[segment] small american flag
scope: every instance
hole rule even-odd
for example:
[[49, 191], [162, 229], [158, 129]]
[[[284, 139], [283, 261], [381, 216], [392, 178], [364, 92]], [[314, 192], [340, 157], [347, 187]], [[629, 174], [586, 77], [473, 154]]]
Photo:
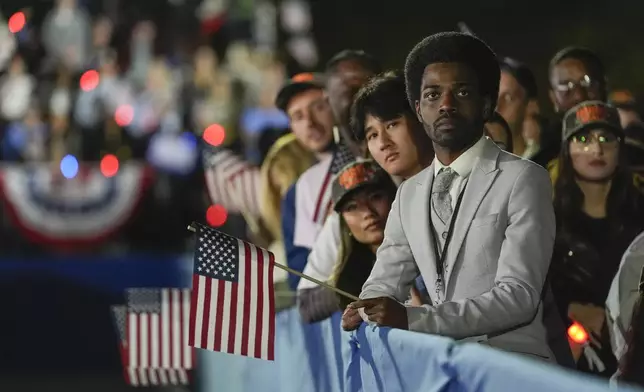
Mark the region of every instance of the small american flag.
[[346, 166], [351, 163], [356, 161], [356, 157], [343, 139], [341, 139], [334, 150], [332, 162], [331, 163], [329, 173], [330, 171], [331, 176], [335, 176], [337, 174]]
[[125, 377], [127, 381], [129, 378], [127, 370], [128, 357], [127, 356], [128, 350], [127, 352], [126, 326], [127, 310], [127, 306], [123, 305], [115, 305], [111, 307], [111, 311], [114, 324], [118, 337], [118, 346], [122, 364], [125, 371]]
[[183, 381], [190, 380], [190, 374], [182, 369], [167, 369], [137, 368], [129, 367], [129, 352], [127, 338], [126, 323], [128, 311], [126, 305], [117, 305], [111, 307], [112, 314], [119, 340], [119, 350], [124, 371], [124, 378], [129, 385], [136, 386], [165, 385], [188, 385]]
[[194, 350], [187, 345], [188, 335], [187, 323], [189, 315], [189, 302], [190, 294], [189, 289], [163, 288], [138, 288], [126, 290], [127, 306], [125, 324], [125, 351], [123, 356], [127, 373], [126, 378], [129, 384], [137, 386], [158, 385], [187, 385], [189, 381], [189, 372], [194, 366]]
[[344, 140], [340, 139], [333, 152], [333, 154], [329, 169], [322, 183], [315, 206], [314, 213], [312, 219], [316, 222], [323, 223], [327, 216], [328, 212], [331, 208], [332, 202], [329, 198], [328, 205], [322, 205], [324, 199], [327, 194], [327, 190], [334, 176], [338, 174], [344, 167], [356, 160], [355, 156]]
[[274, 255], [268, 251], [246, 242], [201, 225], [196, 225], [198, 236], [194, 260], [193, 284], [191, 304], [189, 345], [194, 347], [270, 360], [274, 360], [274, 336], [275, 332], [273, 275]]
[[254, 218], [258, 218], [260, 213], [259, 201], [260, 183], [260, 173], [258, 168], [245, 161], [229, 150], [224, 149], [219, 151], [208, 153], [204, 160], [206, 185], [213, 204], [220, 204], [228, 211], [232, 213], [238, 213], [242, 212]]

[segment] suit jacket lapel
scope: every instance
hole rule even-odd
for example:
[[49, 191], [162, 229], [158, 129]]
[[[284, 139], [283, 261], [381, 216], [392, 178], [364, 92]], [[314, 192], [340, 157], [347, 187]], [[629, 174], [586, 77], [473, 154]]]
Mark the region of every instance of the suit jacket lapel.
[[462, 202], [456, 218], [455, 225], [451, 241], [448, 248], [446, 257], [445, 288], [447, 289], [449, 285], [455, 262], [462, 247], [463, 242], [478, 209], [484, 197], [487, 193], [498, 173], [497, 162], [500, 150], [493, 142], [487, 140], [481, 156], [476, 161], [468, 180]]
[[432, 247], [432, 243], [433, 230], [430, 226], [431, 190], [434, 177], [434, 162], [417, 179], [417, 192], [414, 192], [415, 197], [411, 205], [418, 206], [418, 216], [417, 214], [418, 224], [412, 225], [411, 233], [409, 233], [414, 239], [410, 244], [420, 251], [416, 259], [416, 263], [425, 281], [430, 296], [435, 299], [434, 284], [437, 279], [436, 272], [436, 263], [434, 251]]

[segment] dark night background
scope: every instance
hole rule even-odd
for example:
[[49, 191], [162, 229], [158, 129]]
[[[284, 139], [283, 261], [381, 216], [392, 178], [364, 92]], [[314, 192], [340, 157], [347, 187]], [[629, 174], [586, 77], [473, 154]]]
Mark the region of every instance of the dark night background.
[[[435, 32], [457, 29], [457, 22], [463, 21], [500, 54], [514, 57], [530, 64], [536, 73], [541, 86], [545, 86], [548, 60], [557, 50], [569, 45], [581, 45], [597, 51], [607, 64], [610, 88], [627, 88], [636, 93], [644, 89], [644, 51], [640, 50], [644, 37], [644, 2], [633, 0], [602, 1], [596, 0], [561, 2], [553, 0], [529, 1], [495, 0], [480, 1], [364, 0], [310, 0], [314, 17], [314, 30], [322, 61], [343, 48], [360, 48], [372, 53], [382, 60], [387, 67], [401, 67], [407, 53], [420, 38]], [[180, 11], [166, 2], [149, 0], [80, 0], [94, 13], [112, 6], [124, 10], [125, 18], [120, 22], [127, 25], [138, 19], [150, 18], [163, 23], [163, 46], [175, 45], [179, 42], [194, 42], [184, 36], [196, 27], [188, 11]], [[4, 0], [0, 6], [6, 15], [22, 7], [33, 6], [35, 20], [42, 19], [51, 5], [52, 0]], [[541, 100], [548, 99], [544, 88], [540, 93]], [[199, 0], [185, 0], [185, 4], [197, 3]]]
[[538, 78], [542, 103], [547, 101], [547, 68], [549, 59], [561, 48], [571, 45], [585, 46], [596, 51], [607, 64], [610, 88], [627, 88], [637, 92], [644, 90], [644, 53], [641, 49], [644, 36], [644, 2], [623, 0], [611, 2], [596, 0], [581, 2], [488, 0], [484, 1], [427, 1], [409, 0], [387, 1], [351, 0], [313, 0], [317, 38], [324, 58], [345, 47], [362, 48], [374, 54], [390, 67], [402, 67], [406, 55], [416, 42], [425, 36], [439, 31], [456, 30], [458, 21], [463, 21], [499, 54], [514, 57], [531, 65]]

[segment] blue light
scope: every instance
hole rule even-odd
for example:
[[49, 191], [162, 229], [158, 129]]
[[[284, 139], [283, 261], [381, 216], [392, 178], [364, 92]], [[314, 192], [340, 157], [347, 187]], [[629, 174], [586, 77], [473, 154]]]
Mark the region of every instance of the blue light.
[[194, 134], [189, 132], [184, 132], [181, 134], [181, 138], [184, 142], [188, 146], [191, 148], [196, 148], [197, 146], [197, 140]]
[[61, 171], [64, 177], [68, 179], [74, 178], [78, 173], [79, 168], [79, 164], [76, 158], [72, 155], [67, 155], [61, 160], [60, 167]]

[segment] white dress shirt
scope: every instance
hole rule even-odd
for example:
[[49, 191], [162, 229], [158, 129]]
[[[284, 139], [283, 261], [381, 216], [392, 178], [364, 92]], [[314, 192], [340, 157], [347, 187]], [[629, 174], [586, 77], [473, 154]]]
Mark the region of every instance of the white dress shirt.
[[[314, 247], [318, 235], [322, 229], [327, 213], [327, 209], [330, 205], [331, 199], [331, 179], [328, 177], [329, 169], [333, 159], [332, 155], [329, 155], [311, 167], [302, 174], [296, 182], [295, 201], [296, 206], [294, 239], [293, 240], [294, 245], [311, 249]], [[316, 208], [318, 209], [318, 213], [317, 220], [314, 219]]]
[[[327, 218], [322, 229], [316, 239], [303, 272], [305, 274], [309, 276], [325, 282], [329, 279], [338, 260], [341, 243], [340, 216], [337, 212], [333, 211]], [[300, 279], [298, 286], [298, 290], [316, 288], [318, 285], [306, 279]]]
[[481, 155], [485, 141], [485, 136], [484, 136], [461, 155], [448, 166], [443, 165], [437, 158], [434, 158], [434, 178], [438, 175], [441, 169], [448, 167], [458, 174], [458, 175], [453, 181], [450, 187], [451, 204], [454, 209], [459, 196], [464, 189], [470, 174], [478, 157]]

